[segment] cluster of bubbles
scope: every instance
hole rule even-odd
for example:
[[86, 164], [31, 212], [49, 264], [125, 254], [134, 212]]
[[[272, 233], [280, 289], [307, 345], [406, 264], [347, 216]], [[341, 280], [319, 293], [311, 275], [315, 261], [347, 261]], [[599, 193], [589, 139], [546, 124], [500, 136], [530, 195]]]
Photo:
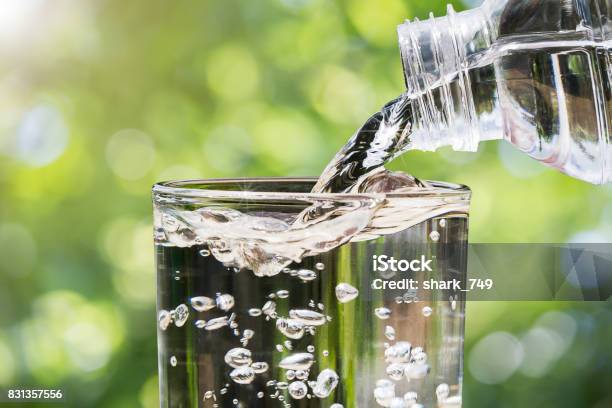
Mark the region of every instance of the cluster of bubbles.
[[240, 384], [250, 384], [254, 379], [257, 374], [262, 374], [268, 371], [269, 367], [268, 363], [264, 362], [253, 362], [251, 351], [248, 349], [240, 347], [236, 347], [229, 350], [226, 354], [224, 359], [227, 365], [233, 368], [229, 375], [234, 382]]
[[323, 399], [328, 397], [338, 385], [339, 377], [333, 369], [327, 368], [322, 370], [318, 375], [316, 380], [308, 381], [310, 374], [310, 370], [315, 361], [313, 353], [308, 352], [299, 352], [288, 355], [279, 362], [278, 366], [285, 371], [285, 376], [289, 383], [284, 381], [274, 381], [267, 384], [275, 387], [277, 391], [286, 389], [291, 397], [296, 400], [315, 397]]
[[[424, 406], [417, 403], [418, 398], [418, 394], [413, 391], [408, 392], [401, 396], [396, 395], [395, 383], [404, 379], [408, 381], [422, 379], [427, 376], [430, 370], [427, 360], [427, 355], [422, 347], [413, 347], [410, 342], [402, 341], [397, 341], [393, 344], [385, 343], [385, 348], [384, 357], [387, 364], [386, 369], [387, 378], [378, 380], [374, 391], [374, 397], [378, 404], [384, 407], [395, 408], [420, 408]], [[386, 320], [390, 318], [392, 312], [387, 308], [381, 307], [375, 309], [374, 313], [380, 320]], [[386, 325], [384, 329], [384, 334], [387, 340], [393, 343], [396, 339], [396, 331], [392, 326]]]
[[317, 278], [317, 274], [315, 271], [308, 269], [297, 269], [283, 268], [282, 272], [288, 274], [289, 276], [296, 277], [305, 282], [313, 281]]
[[[293, 352], [280, 360], [278, 367], [285, 371], [285, 380], [270, 380], [265, 385], [272, 389], [267, 396], [282, 402], [286, 407], [290, 406], [282, 393], [286, 391], [290, 398], [294, 400], [329, 397], [339, 383], [339, 376], [332, 368], [326, 368], [319, 372], [315, 379], [309, 380], [315, 359], [314, 355], [315, 347], [311, 344], [306, 347], [306, 352]], [[274, 320], [276, 328], [289, 340], [276, 346], [277, 351], [294, 350], [290, 339], [295, 340], [303, 338], [305, 334], [314, 335], [317, 327], [324, 325], [331, 321], [331, 317], [324, 314], [325, 306], [311, 299], [307, 308], [294, 308], [289, 310], [287, 316], [280, 316], [277, 312], [277, 300], [289, 298], [290, 293], [285, 289], [268, 294], [268, 299], [261, 308], [250, 308], [247, 313], [252, 317], [262, 317], [268, 320]], [[253, 361], [252, 352], [247, 348], [248, 342], [255, 334], [254, 330], [244, 329], [240, 341], [243, 347], [235, 347], [227, 351], [223, 359], [230, 369], [229, 376], [234, 383], [243, 385], [252, 384], [257, 375], [266, 373], [269, 369], [269, 363], [262, 361]], [[232, 295], [217, 293], [215, 299], [204, 296], [197, 296], [190, 299], [191, 307], [197, 312], [207, 312], [215, 308], [228, 313], [233, 307], [235, 302]], [[177, 323], [176, 316], [180, 316], [181, 321], [176, 326], [183, 326], [188, 317], [189, 309], [183, 304], [171, 311], [160, 311], [160, 328], [165, 331], [171, 322]], [[235, 314], [207, 320], [196, 320], [196, 327], [211, 330], [235, 323]], [[336, 288], [336, 295], [339, 302], [346, 303], [357, 298], [359, 291], [348, 283], [339, 283]], [[217, 393], [213, 390], [209, 390], [204, 393], [204, 400], [213, 400], [213, 407], [217, 407]], [[291, 274], [295, 271], [298, 275], [307, 276], [306, 269], [285, 271]], [[258, 399], [266, 397], [265, 391], [258, 391], [256, 395]], [[320, 271], [324, 269], [324, 263], [317, 263], [314, 268]], [[218, 392], [222, 395], [227, 393], [229, 383]], [[344, 408], [340, 403], [334, 403], [331, 408]], [[329, 351], [323, 350], [323, 356], [329, 355]], [[208, 252], [200, 255], [208, 257]], [[173, 366], [177, 364], [174, 356], [174, 361]]]
[[[385, 325], [384, 334], [387, 340], [394, 343], [384, 343], [385, 349], [384, 355], [387, 365], [385, 370], [388, 377], [378, 380], [373, 393], [376, 401], [381, 407], [396, 408], [423, 408], [422, 404], [418, 403], [418, 393], [414, 391], [405, 392], [403, 396], [396, 393], [396, 383], [402, 381], [410, 382], [424, 379], [430, 372], [427, 354], [422, 347], [415, 347], [407, 341], [396, 341], [396, 331], [391, 325]], [[462, 404], [461, 396], [450, 396], [450, 388], [448, 384], [442, 383], [436, 387], [436, 396], [439, 408], [460, 408]], [[387, 308], [381, 307], [374, 310], [375, 315], [382, 320], [390, 319], [391, 311]], [[432, 307], [426, 306], [422, 310], [423, 316], [428, 317], [433, 313]]]
[[[296, 352], [284, 357], [278, 364], [279, 368], [285, 370], [286, 381], [270, 380], [267, 385], [274, 388], [274, 393], [270, 393], [270, 397], [279, 399], [283, 398], [281, 391], [286, 390], [290, 397], [295, 400], [306, 398], [327, 398], [338, 384], [339, 378], [335, 371], [328, 368], [321, 371], [315, 380], [309, 381], [311, 367], [315, 361], [313, 353], [316, 348], [312, 345], [308, 345], [305, 352]], [[289, 291], [281, 290], [268, 295], [269, 300], [265, 303], [261, 309], [249, 309], [250, 316], [264, 316], [268, 320], [275, 320], [275, 326], [286, 338], [294, 340], [301, 339], [307, 333], [314, 336], [317, 327], [324, 325], [330, 321], [331, 317], [322, 313], [325, 309], [323, 304], [310, 300], [308, 308], [296, 308], [290, 309], [287, 316], [279, 316], [277, 312], [277, 304], [273, 299], [286, 299], [289, 295]], [[310, 280], [311, 272], [316, 276], [315, 272], [305, 269], [297, 271], [293, 270], [285, 271], [306, 281]], [[291, 340], [286, 340], [282, 345], [278, 344], [276, 348], [280, 353], [286, 350], [293, 351]], [[319, 270], [325, 269], [323, 263], [317, 263], [315, 268]]]
[[188, 308], [185, 304], [181, 304], [174, 309], [169, 311], [167, 310], [160, 310], [158, 316], [158, 325], [161, 330], [167, 330], [170, 324], [174, 323], [176, 327], [182, 327], [186, 322], [189, 316], [189, 312]]
[[[233, 295], [218, 293], [215, 299], [203, 296], [193, 297], [190, 301], [192, 308], [198, 312], [205, 312], [217, 308], [222, 311], [226, 312], [232, 309], [235, 303]], [[160, 310], [158, 314], [158, 322], [159, 328], [163, 331], [167, 330], [171, 323], [174, 323], [176, 327], [182, 327], [186, 322], [189, 316], [189, 307], [185, 304], [181, 304], [172, 310]], [[214, 318], [207, 321], [203, 320], [195, 320], [195, 326], [207, 330], [215, 330], [228, 325], [233, 328], [237, 328], [235, 321], [236, 316], [233, 312], [231, 315]]]

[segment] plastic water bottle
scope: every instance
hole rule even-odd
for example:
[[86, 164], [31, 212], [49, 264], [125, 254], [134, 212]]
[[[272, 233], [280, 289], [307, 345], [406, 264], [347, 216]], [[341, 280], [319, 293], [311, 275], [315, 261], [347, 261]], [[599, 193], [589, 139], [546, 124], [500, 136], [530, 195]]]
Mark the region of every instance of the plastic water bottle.
[[411, 148], [432, 150], [450, 144], [455, 150], [474, 151], [482, 140], [505, 139], [530, 156], [573, 177], [597, 184], [612, 181], [612, 61], [610, 53], [612, 34], [612, 0], [488, 0], [478, 8], [456, 14], [449, 4], [446, 16], [420, 21], [406, 22], [397, 28], [408, 93], [415, 100]]

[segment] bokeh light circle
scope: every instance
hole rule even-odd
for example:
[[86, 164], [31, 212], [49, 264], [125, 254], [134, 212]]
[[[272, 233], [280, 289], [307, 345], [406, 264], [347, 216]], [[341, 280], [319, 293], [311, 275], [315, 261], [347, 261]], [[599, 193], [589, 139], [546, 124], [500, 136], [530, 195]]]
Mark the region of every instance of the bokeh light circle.
[[68, 144], [68, 128], [61, 113], [54, 107], [47, 105], [39, 105], [25, 113], [17, 130], [17, 135], [14, 153], [16, 157], [31, 166], [36, 167], [41, 167], [50, 164], [62, 155]]
[[524, 353], [522, 346], [518, 339], [511, 334], [506, 332], [495, 332], [480, 340], [472, 349], [469, 355], [469, 359], [468, 366], [473, 377], [480, 382], [486, 384], [497, 384], [505, 381], [514, 374], [523, 361]]
[[123, 129], [114, 134], [110, 139], [107, 145], [106, 154], [106, 158], [109, 165], [113, 172], [118, 176], [127, 180], [138, 180], [145, 176], [151, 169], [155, 160], [156, 152], [151, 138], [145, 133], [139, 130], [133, 129]]

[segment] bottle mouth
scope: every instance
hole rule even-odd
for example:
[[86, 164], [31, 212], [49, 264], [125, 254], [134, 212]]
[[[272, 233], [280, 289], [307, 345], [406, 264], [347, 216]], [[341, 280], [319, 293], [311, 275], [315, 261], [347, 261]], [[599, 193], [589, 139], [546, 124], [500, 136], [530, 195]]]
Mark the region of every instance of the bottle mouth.
[[417, 18], [399, 25], [397, 31], [407, 93], [414, 101], [413, 106], [416, 118], [413, 131], [414, 147], [421, 150], [432, 151], [442, 146], [449, 145], [455, 150], [466, 151], [476, 151], [481, 136], [469, 73], [468, 57], [488, 48], [491, 43], [490, 33], [487, 29], [486, 17], [480, 8], [456, 13], [451, 5], [447, 5], [447, 15], [435, 18], [431, 13], [429, 19], [421, 21]]
[[469, 200], [471, 192], [468, 186], [438, 181], [427, 181], [431, 184], [431, 188], [406, 188], [387, 193], [311, 193], [310, 191], [317, 181], [315, 177], [301, 177], [295, 178], [271, 177], [267, 178], [204, 179], [194, 180], [179, 180], [160, 182], [154, 185], [152, 190], [154, 202], [182, 201], [186, 199], [205, 199], [241, 201], [255, 200], [260, 201], [293, 201], [308, 202], [324, 200], [378, 199], [425, 198], [430, 197], [434, 198], [447, 197], [463, 198]]

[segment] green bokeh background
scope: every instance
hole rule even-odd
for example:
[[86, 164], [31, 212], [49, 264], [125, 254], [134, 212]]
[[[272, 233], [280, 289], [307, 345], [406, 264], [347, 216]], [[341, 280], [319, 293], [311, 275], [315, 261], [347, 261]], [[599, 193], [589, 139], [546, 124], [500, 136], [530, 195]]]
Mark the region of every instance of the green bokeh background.
[[[150, 185], [162, 179], [255, 176], [317, 175], [349, 135], [373, 112], [404, 89], [394, 27], [405, 18], [445, 14], [445, 3], [420, 0], [191, 0], [170, 2], [166, 0], [3, 0], [0, 11], [0, 279], [0, 389], [31, 386], [63, 389], [70, 407], [157, 407], [155, 323], [155, 281], [151, 233]], [[612, 407], [612, 309], [609, 304], [480, 302], [468, 305], [465, 396], [466, 407]], [[587, 185], [533, 163], [502, 143], [484, 143], [478, 153], [407, 153], [390, 166], [422, 177], [464, 183], [473, 189], [470, 239], [474, 242], [524, 242], [609, 241], [612, 236], [612, 188]], [[497, 384], [484, 384], [470, 369], [471, 353], [483, 338], [503, 330], [520, 340], [550, 310], [560, 311], [574, 320], [577, 327], [570, 346], [536, 375], [519, 367]], [[451, 1], [458, 11], [466, 6], [459, 1]]]

